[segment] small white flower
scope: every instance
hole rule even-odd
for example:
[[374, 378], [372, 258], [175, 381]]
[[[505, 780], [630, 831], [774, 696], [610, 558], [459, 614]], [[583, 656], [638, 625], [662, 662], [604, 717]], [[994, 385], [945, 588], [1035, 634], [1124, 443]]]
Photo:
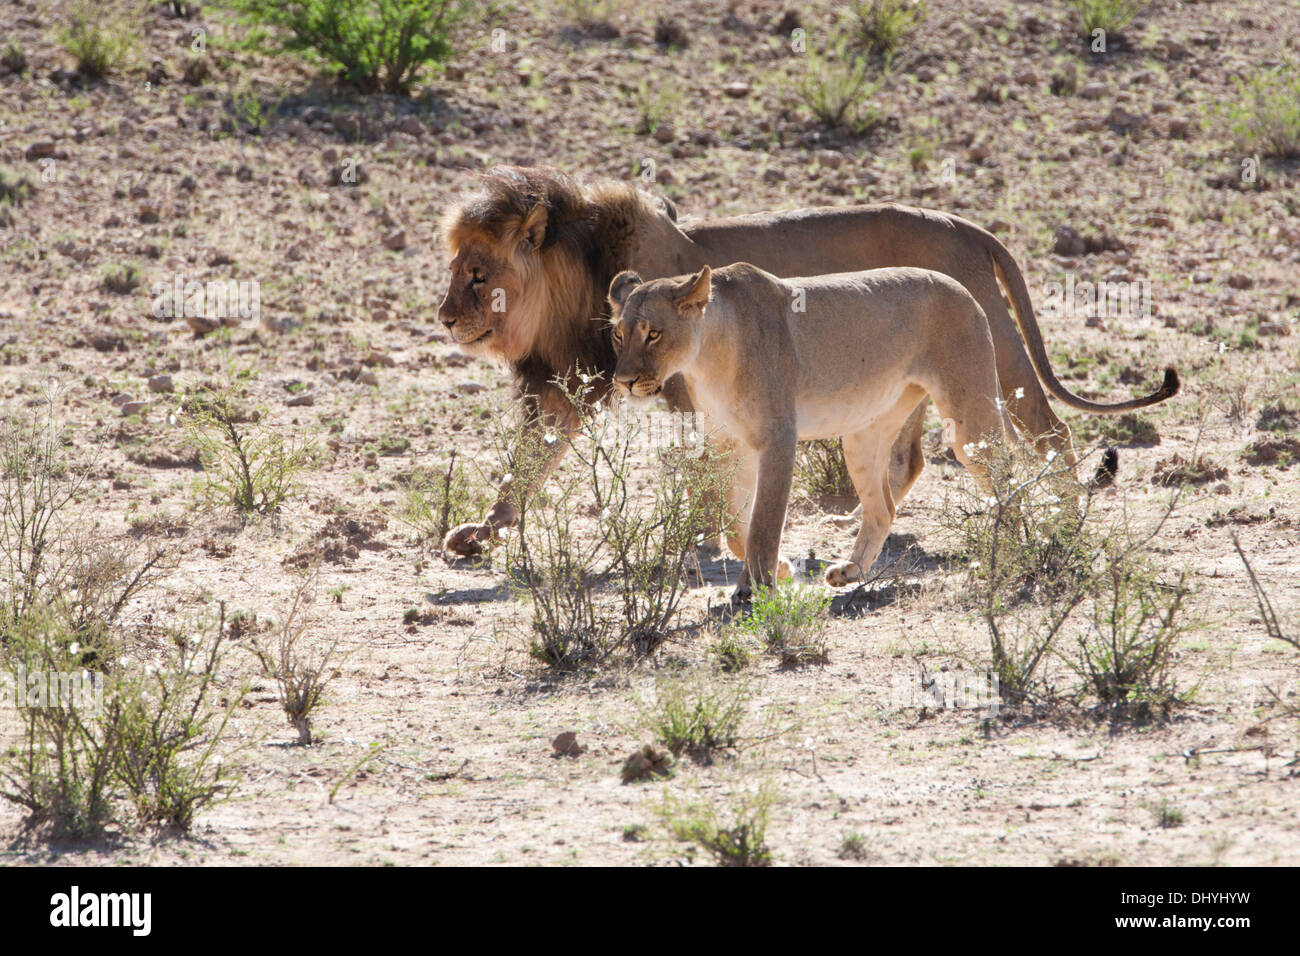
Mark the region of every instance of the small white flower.
[[973, 456], [975, 451], [975, 445], [969, 442], [963, 445], [963, 451], [966, 456], [969, 457]]
[[544, 438], [545, 443], [549, 445], [553, 443], [558, 440], [558, 436], [552, 432], [547, 432]]
[[608, 521], [612, 513], [611, 508], [607, 506], [602, 511], [600, 517], [602, 521]]
[[1054, 450], [1048, 450], [1045, 457], [1048, 464], [1052, 463], [1057, 456], [1057, 452]]
[[985, 499], [985, 503], [987, 507], [996, 507], [998, 503], [997, 499], [994, 497], [989, 497]]
[[513, 473], [507, 473], [503, 478], [503, 483], [509, 483], [513, 482], [514, 478]]
[[988, 449], [988, 443], [984, 440], [980, 440], [977, 447], [982, 450]]
[[1023, 399], [1025, 395], [1025, 391], [1023, 387], [1019, 387], [1015, 390], [1014, 397], [1017, 399]]
[[1221, 341], [1218, 345], [1218, 352], [1221, 354], [1226, 352], [1227, 348], [1226, 344]]
[[80, 645], [78, 642], [74, 642], [70, 645], [69, 650], [72, 655], [76, 655], [80, 653]]

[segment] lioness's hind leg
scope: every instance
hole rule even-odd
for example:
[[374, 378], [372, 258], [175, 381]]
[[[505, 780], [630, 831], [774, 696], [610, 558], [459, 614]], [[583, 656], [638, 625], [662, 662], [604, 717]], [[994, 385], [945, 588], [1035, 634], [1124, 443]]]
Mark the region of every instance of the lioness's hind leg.
[[846, 463], [860, 498], [862, 522], [849, 561], [831, 565], [826, 572], [826, 581], [830, 586], [841, 587], [861, 580], [879, 554], [888, 535], [895, 513], [895, 504], [892, 496], [889, 458], [892, 454], [891, 430], [878, 424], [842, 438]]
[[990, 485], [984, 449], [992, 444], [1006, 441], [1009, 437], [1005, 423], [1005, 416], [998, 404], [996, 377], [982, 389], [973, 389], [962, 383], [950, 392], [940, 387], [933, 396], [939, 410], [945, 421], [945, 434], [951, 436], [954, 454], [981, 487], [987, 489]]

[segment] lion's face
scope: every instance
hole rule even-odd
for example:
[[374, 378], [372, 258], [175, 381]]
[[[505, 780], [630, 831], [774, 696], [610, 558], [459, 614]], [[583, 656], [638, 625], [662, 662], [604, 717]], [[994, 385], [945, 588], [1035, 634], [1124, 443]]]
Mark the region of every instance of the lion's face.
[[521, 308], [526, 305], [523, 294], [525, 283], [513, 256], [505, 255], [497, 244], [484, 237], [474, 237], [463, 243], [457, 250], [451, 264], [451, 282], [439, 310], [439, 318], [457, 343], [473, 350], [487, 350], [510, 356], [509, 334]]
[[700, 274], [686, 279], [659, 279], [644, 284], [635, 272], [621, 272], [611, 283], [609, 301], [612, 308], [613, 342], [617, 357], [614, 379], [615, 388], [624, 396], [644, 399], [659, 394], [665, 380], [690, 365], [699, 352], [703, 310], [710, 294], [710, 274], [707, 266]]

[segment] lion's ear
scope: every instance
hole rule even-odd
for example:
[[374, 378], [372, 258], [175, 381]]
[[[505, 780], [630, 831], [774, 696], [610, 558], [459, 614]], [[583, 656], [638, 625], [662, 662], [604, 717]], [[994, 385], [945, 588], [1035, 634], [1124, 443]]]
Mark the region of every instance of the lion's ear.
[[525, 218], [521, 226], [522, 238], [530, 243], [534, 249], [540, 249], [543, 242], [548, 221], [547, 209], [543, 203], [538, 203], [530, 211]]
[[616, 308], [622, 308], [631, 292], [642, 283], [642, 279], [638, 273], [630, 270], [626, 270], [617, 274], [612, 281], [609, 288], [608, 297], [610, 305]]
[[685, 311], [692, 308], [703, 308], [711, 298], [711, 270], [706, 264], [700, 272], [689, 280], [685, 291], [673, 301], [679, 311]]

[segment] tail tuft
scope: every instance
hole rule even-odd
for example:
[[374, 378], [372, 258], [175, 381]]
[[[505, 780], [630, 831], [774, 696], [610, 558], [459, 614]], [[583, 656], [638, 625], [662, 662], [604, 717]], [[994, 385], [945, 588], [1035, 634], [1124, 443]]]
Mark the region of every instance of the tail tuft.
[[1158, 393], [1164, 398], [1171, 397], [1179, 392], [1181, 387], [1181, 382], [1179, 374], [1174, 366], [1169, 366], [1165, 368], [1163, 383]]
[[[1118, 453], [1115, 447], [1107, 447], [1103, 452], [1101, 460], [1098, 465], [1089, 487], [1092, 491], [1114, 486], [1118, 468]], [[1177, 382], [1175, 375], [1175, 387]]]

